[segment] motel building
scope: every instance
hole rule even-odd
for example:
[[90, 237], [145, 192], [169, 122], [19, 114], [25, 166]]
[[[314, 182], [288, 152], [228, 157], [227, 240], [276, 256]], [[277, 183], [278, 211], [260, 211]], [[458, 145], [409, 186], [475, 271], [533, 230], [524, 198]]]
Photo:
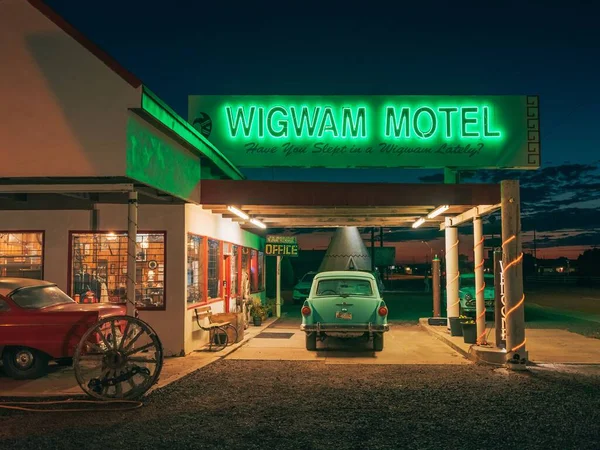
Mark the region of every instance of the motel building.
[[[157, 331], [167, 356], [187, 354], [206, 345], [209, 336], [197, 325], [193, 309], [209, 304], [213, 313], [238, 311], [243, 287], [249, 285], [250, 296], [265, 302], [265, 253], [294, 258], [289, 246], [265, 238], [271, 229], [357, 227], [435, 227], [446, 240], [445, 260], [448, 298], [458, 298], [458, 227], [473, 226], [476, 286], [483, 287], [482, 216], [502, 209], [503, 325], [506, 358], [526, 359], [523, 301], [519, 187], [508, 173], [502, 184], [460, 184], [459, 170], [496, 169], [537, 169], [541, 163], [537, 96], [189, 96], [187, 120], [178, 115], [139, 80], [39, 0], [5, 0], [0, 3], [0, 54], [5, 67], [0, 72], [0, 152], [3, 161], [0, 171], [0, 276], [22, 276], [50, 280], [79, 302], [124, 302]], [[309, 183], [246, 180], [240, 169], [253, 167], [406, 168], [439, 168], [445, 171], [444, 184], [358, 183]], [[449, 301], [444, 317], [459, 316], [458, 302]], [[484, 307], [483, 288], [477, 297], [478, 317]], [[485, 320], [478, 320], [478, 336], [485, 335]]]

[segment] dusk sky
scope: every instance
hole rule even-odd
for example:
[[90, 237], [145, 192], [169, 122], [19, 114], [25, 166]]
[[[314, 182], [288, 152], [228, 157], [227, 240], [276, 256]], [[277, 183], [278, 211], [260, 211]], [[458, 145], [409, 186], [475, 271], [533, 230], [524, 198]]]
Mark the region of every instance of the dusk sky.
[[[337, 2], [193, 2], [91, 1], [47, 0], [50, 6], [133, 73], [180, 114], [187, 118], [187, 95], [196, 94], [533, 94], [541, 96], [542, 169], [532, 172], [477, 172], [466, 180], [472, 182], [495, 182], [508, 178], [520, 177], [522, 186], [524, 245], [527, 252], [536, 228], [538, 257], [576, 256], [585, 248], [600, 245], [600, 163], [598, 63], [600, 56], [600, 30], [594, 5], [581, 1], [560, 2], [562, 8], [549, 2], [502, 2], [502, 6], [483, 5], [479, 2], [421, 2], [409, 5], [404, 2], [363, 3]], [[440, 171], [386, 169], [370, 170], [252, 170], [244, 170], [248, 178], [264, 179], [405, 182], [440, 182]], [[394, 230], [386, 235], [386, 242], [396, 242], [398, 261], [423, 260], [428, 248], [420, 240], [427, 240], [437, 250], [443, 247], [442, 233], [432, 230]], [[303, 248], [325, 248], [328, 242], [329, 233], [303, 234], [300, 239]], [[472, 240], [470, 227], [463, 227], [461, 253], [472, 254]]]

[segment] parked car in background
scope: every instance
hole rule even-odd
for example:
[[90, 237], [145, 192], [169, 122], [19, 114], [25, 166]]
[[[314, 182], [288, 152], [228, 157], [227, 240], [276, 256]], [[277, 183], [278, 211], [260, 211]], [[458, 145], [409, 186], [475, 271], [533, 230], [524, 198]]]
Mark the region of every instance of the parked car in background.
[[292, 294], [293, 303], [300, 303], [304, 301], [308, 296], [313, 280], [317, 273], [317, 272], [312, 271], [306, 273], [294, 287], [293, 290], [293, 296]]
[[30, 379], [37, 378], [46, 374], [49, 361], [56, 360], [63, 362], [71, 359], [82, 336], [90, 327], [101, 319], [109, 316], [124, 315], [126, 311], [126, 306], [107, 303], [78, 304], [54, 284], [46, 281], [20, 278], [0, 278], [0, 352], [5, 373], [14, 379]]
[[301, 330], [306, 333], [306, 350], [316, 350], [317, 339], [323, 340], [328, 336], [344, 337], [348, 338], [362, 336], [372, 339], [374, 351], [383, 351], [384, 343], [384, 333], [390, 329], [387, 322], [388, 310], [382, 298], [375, 278], [371, 273], [358, 271], [332, 271], [319, 273], [314, 277], [308, 298], [304, 302], [301, 312], [302, 316]]
[[[472, 316], [476, 314], [476, 298], [475, 275], [473, 272], [459, 275], [459, 288], [460, 314], [468, 315]], [[484, 292], [484, 299], [487, 315], [494, 315], [494, 303], [495, 297], [494, 278], [494, 274], [484, 274], [484, 281], [485, 285]], [[447, 293], [444, 289], [444, 305], [446, 305], [447, 299]]]

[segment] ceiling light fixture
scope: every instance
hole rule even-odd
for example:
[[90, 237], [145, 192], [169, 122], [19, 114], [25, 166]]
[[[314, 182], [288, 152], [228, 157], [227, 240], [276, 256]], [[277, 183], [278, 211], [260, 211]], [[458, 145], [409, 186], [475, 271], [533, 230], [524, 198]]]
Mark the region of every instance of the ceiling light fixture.
[[227, 209], [239, 217], [245, 220], [248, 220], [250, 216], [239, 209], [233, 206], [228, 206]]
[[431, 212], [427, 215], [427, 218], [431, 219], [436, 217], [449, 209], [449, 205], [443, 205], [441, 206], [440, 206]]
[[423, 218], [419, 218], [417, 221], [412, 224], [412, 228], [417, 228], [423, 224], [424, 222], [425, 224], [425, 219]]
[[261, 228], [266, 229], [267, 227], [267, 225], [266, 225], [260, 221], [256, 219], [252, 218], [251, 220], [250, 218], [250, 222], [256, 226]]

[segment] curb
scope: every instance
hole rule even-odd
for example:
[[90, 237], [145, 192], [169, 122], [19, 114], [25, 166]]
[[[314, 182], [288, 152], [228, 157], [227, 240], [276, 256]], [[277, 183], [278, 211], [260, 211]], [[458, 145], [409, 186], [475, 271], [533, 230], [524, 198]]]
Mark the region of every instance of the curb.
[[426, 323], [427, 319], [420, 318], [418, 324], [422, 328], [428, 333], [446, 344], [454, 350], [463, 356], [468, 359], [473, 360], [468, 352], [462, 348], [458, 346], [450, 340], [445, 338], [442, 334], [434, 332], [431, 328], [431, 326]]

